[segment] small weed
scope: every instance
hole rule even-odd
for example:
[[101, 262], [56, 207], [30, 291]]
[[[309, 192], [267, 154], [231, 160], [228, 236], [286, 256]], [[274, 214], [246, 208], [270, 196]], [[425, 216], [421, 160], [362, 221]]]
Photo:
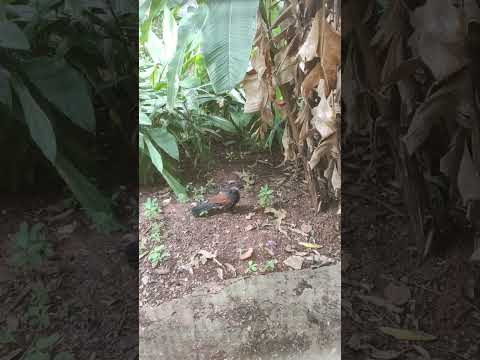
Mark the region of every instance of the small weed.
[[108, 235], [115, 231], [125, 229], [122, 225], [117, 222], [113, 213], [109, 213], [101, 211], [98, 211], [90, 209], [85, 209], [88, 216], [92, 222], [95, 229], [99, 233]]
[[258, 197], [258, 201], [259, 205], [263, 208], [269, 207], [272, 203], [273, 199], [273, 190], [270, 189], [268, 185], [263, 185], [260, 190], [257, 197]]
[[210, 178], [207, 182], [205, 186], [207, 192], [212, 190], [215, 189], [215, 180], [212, 178]]
[[270, 272], [274, 271], [277, 260], [273, 259], [269, 260], [268, 260], [264, 263], [263, 270], [266, 272]]
[[149, 219], [151, 219], [159, 213], [159, 207], [157, 199], [153, 199], [149, 197], [145, 202], [144, 205], [144, 212], [145, 216]]
[[2, 328], [0, 328], [0, 345], [4, 345], [16, 343], [16, 341], [12, 331], [6, 326]]
[[231, 162], [233, 160], [235, 160], [236, 156], [235, 158], [235, 154], [232, 150], [232, 152], [226, 152], [225, 156], [228, 161]]
[[248, 265], [246, 273], [247, 272], [256, 273], [258, 269], [257, 270], [257, 265], [254, 261], [250, 260], [249, 262], [248, 260]]
[[161, 228], [159, 224], [155, 223], [151, 226], [149, 239], [153, 242], [156, 243], [160, 242], [161, 238]]
[[164, 244], [156, 246], [149, 252], [148, 259], [152, 266], [156, 267], [159, 263], [163, 262], [169, 255], [165, 246]]
[[42, 337], [37, 340], [24, 356], [22, 359], [27, 360], [41, 360], [45, 359], [62, 360], [73, 360], [74, 356], [69, 352], [61, 352], [52, 357], [52, 352], [55, 346], [57, 345], [61, 338], [59, 334], [56, 333], [46, 337]]
[[15, 236], [12, 260], [13, 265], [19, 269], [25, 271], [34, 271], [39, 269], [47, 256], [51, 256], [53, 252], [51, 245], [46, 239], [43, 230], [43, 224], [37, 223], [32, 226], [30, 231], [26, 222], [22, 222], [18, 231]]
[[177, 195], [177, 198], [178, 202], [182, 203], [183, 204], [187, 203], [189, 201], [189, 197], [185, 194], [183, 193], [181, 193]]
[[190, 182], [187, 186], [187, 191], [189, 191], [192, 195], [192, 199], [193, 197], [194, 201], [200, 202], [205, 200], [204, 194], [206, 193], [207, 189], [207, 187], [205, 186], [195, 186], [191, 183]]
[[50, 323], [50, 319], [48, 313], [48, 304], [49, 300], [48, 291], [44, 286], [37, 286], [32, 289], [33, 295], [32, 300], [24, 316], [31, 327], [34, 328], [45, 329], [49, 327]]
[[243, 184], [243, 187], [246, 192], [250, 192], [252, 190], [253, 186], [255, 183], [255, 176], [249, 172], [244, 170], [242, 170], [241, 174], [240, 172], [240, 177]]

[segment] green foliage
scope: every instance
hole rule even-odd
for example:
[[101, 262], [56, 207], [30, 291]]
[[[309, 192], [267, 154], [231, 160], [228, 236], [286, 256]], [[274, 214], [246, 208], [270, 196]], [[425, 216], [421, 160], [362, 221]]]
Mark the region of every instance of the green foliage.
[[74, 360], [74, 356], [69, 352], [60, 352], [56, 354], [52, 358], [52, 354], [54, 347], [58, 344], [62, 337], [57, 333], [54, 334], [37, 339], [33, 345], [24, 355], [23, 359], [28, 360], [47, 360], [51, 359], [56, 360]]
[[[200, 162], [207, 162], [210, 157], [213, 141], [222, 141], [248, 143], [252, 142], [250, 132], [255, 115], [243, 113], [244, 95], [234, 88], [243, 77], [247, 68], [255, 26], [255, 16], [258, 3], [250, 0], [240, 6], [234, 1], [226, 3], [216, 1], [195, 5], [164, 1], [146, 0], [140, 3], [140, 109], [139, 120], [140, 178], [142, 184], [156, 181], [155, 173], [160, 174], [181, 201], [187, 201], [187, 190], [181, 182], [178, 169], [179, 159], [185, 157], [191, 159], [195, 168]], [[216, 28], [215, 36], [207, 31]]]
[[3, 326], [5, 327], [0, 328], [0, 345], [5, 345], [9, 344], [16, 343], [15, 337], [12, 330], [10, 330], [7, 326]]
[[96, 211], [92, 209], [85, 209], [86, 213], [93, 223], [95, 230], [102, 234], [108, 235], [116, 231], [120, 230], [124, 230], [125, 227], [120, 224], [115, 218], [112, 212]]
[[250, 260], [249, 259], [246, 272], [256, 273], [258, 269], [257, 270], [257, 265], [254, 261]]
[[273, 199], [273, 190], [270, 189], [268, 185], [263, 185], [260, 190], [257, 196], [259, 205], [263, 208], [265, 208], [271, 206]]
[[264, 264], [263, 269], [265, 272], [273, 272], [275, 268], [275, 266], [277, 262], [277, 260], [273, 259], [269, 259], [271, 260], [267, 260]]
[[20, 270], [27, 271], [36, 271], [41, 267], [46, 257], [52, 255], [53, 251], [51, 245], [45, 236], [43, 229], [43, 224], [37, 223], [35, 224], [29, 229], [27, 222], [22, 222], [19, 229], [14, 238], [13, 251], [11, 260], [13, 265]]
[[258, 0], [211, 0], [207, 2], [208, 6], [208, 15], [203, 33], [203, 46], [202, 51], [206, 61], [209, 75], [216, 93], [228, 91], [235, 87], [244, 77], [248, 67], [252, 44], [255, 33], [256, 19], [256, 15], [259, 3]]
[[145, 202], [144, 205], [144, 213], [146, 217], [150, 219], [154, 217], [158, 214], [160, 210], [157, 199], [153, 199], [149, 197]]
[[161, 234], [162, 236], [160, 225], [156, 223], [153, 223], [149, 233], [149, 239], [153, 242], [155, 243], [159, 243], [161, 240]]
[[44, 329], [48, 328], [50, 324], [50, 320], [48, 312], [48, 306], [49, 298], [48, 291], [43, 285], [38, 285], [32, 289], [33, 294], [31, 303], [29, 305], [25, 314], [24, 315], [26, 320], [32, 328], [39, 329]]
[[187, 186], [187, 191], [189, 191], [192, 195], [193, 200], [199, 202], [201, 202], [205, 200], [205, 196], [204, 196], [207, 190], [207, 187], [205, 186], [195, 186], [191, 183], [190, 182]]
[[165, 260], [169, 255], [167, 251], [166, 246], [162, 244], [163, 245], [158, 245], [153, 248], [150, 252], [148, 256], [148, 260], [154, 267]]
[[[136, 45], [129, 40], [136, 26], [135, 10], [127, 6], [127, 2], [119, 2], [111, 8], [107, 3], [79, 3], [72, 6], [72, 2], [43, 1], [43, 2], [0, 3], [0, 13], [2, 17], [0, 36], [0, 53], [3, 61], [0, 67], [0, 139], [11, 151], [0, 156], [6, 175], [0, 179], [0, 186], [15, 190], [24, 184], [33, 185], [53, 167], [84, 207], [111, 213], [110, 203], [87, 178], [94, 167], [95, 155], [88, 145], [96, 138], [96, 121], [91, 94], [96, 94], [105, 107], [122, 116], [116, 127], [125, 134], [128, 115], [128, 101], [119, 101], [119, 93], [126, 94], [132, 93], [132, 87], [137, 83], [136, 74], [132, 74], [135, 62]], [[37, 149], [43, 158], [38, 161]], [[27, 165], [17, 166], [20, 162]]]

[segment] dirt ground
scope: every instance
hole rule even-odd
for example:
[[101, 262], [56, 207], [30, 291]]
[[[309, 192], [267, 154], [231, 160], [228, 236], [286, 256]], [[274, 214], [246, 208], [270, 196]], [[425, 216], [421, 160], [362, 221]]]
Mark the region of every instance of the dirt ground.
[[[277, 166], [282, 161], [267, 154], [243, 154], [237, 158], [228, 157], [225, 153], [218, 153], [215, 167], [190, 180], [195, 188], [211, 184], [205, 197], [215, 194], [221, 186], [240, 185], [240, 201], [232, 212], [221, 213], [208, 217], [196, 218], [191, 214], [192, 202], [178, 203], [165, 188], [141, 188], [140, 200], [141, 208], [148, 199], [155, 199], [161, 208], [153, 218], [146, 217], [144, 209], [140, 211], [140, 233], [141, 249], [140, 272], [140, 307], [147, 305], [154, 306], [190, 293], [201, 284], [214, 281], [217, 287], [223, 287], [223, 281], [232, 278], [258, 275], [273, 271], [286, 271], [293, 270], [283, 262], [291, 256], [303, 263], [302, 268], [317, 267], [340, 260], [340, 244], [338, 204], [331, 202], [327, 210], [317, 214], [310, 201], [305, 184], [292, 167]], [[266, 213], [257, 203], [257, 195], [262, 185], [267, 185], [274, 191], [272, 207], [286, 213], [278, 229], [276, 215]], [[169, 256], [157, 266], [152, 266], [148, 254], [159, 243], [165, 245]], [[161, 238], [152, 239], [152, 227], [161, 232]], [[301, 242], [315, 244], [315, 249], [306, 248]], [[248, 258], [240, 259], [250, 248], [253, 252]], [[271, 260], [276, 261], [273, 269], [267, 266], [272, 264]]]
[[[135, 359], [138, 351], [138, 309], [137, 272], [129, 267], [123, 253], [123, 249], [136, 226], [136, 210], [135, 197], [124, 193], [120, 194], [120, 200], [130, 204], [125, 207], [135, 221], [125, 230], [107, 235], [103, 235], [91, 227], [91, 223], [80, 209], [64, 204], [65, 196], [56, 192], [49, 195], [6, 198], [3, 194], [0, 213], [0, 301], [2, 305], [0, 313], [0, 359], [17, 359], [25, 356], [25, 350], [32, 350], [37, 339], [57, 334], [62, 337], [48, 353], [52, 356], [64, 351], [73, 354], [76, 359]], [[32, 224], [42, 222], [45, 226], [47, 241], [52, 245], [54, 254], [46, 259], [39, 271], [33, 274], [23, 274], [15, 271], [10, 262], [14, 238], [22, 221]]]
[[[469, 262], [473, 247], [473, 235], [468, 225], [459, 223], [450, 227], [450, 230], [434, 238], [432, 246], [424, 260], [409, 236], [407, 211], [403, 204], [401, 191], [395, 184], [388, 181], [390, 177], [382, 167], [368, 169], [372, 160], [363, 155], [369, 152], [360, 144], [356, 150], [348, 153], [350, 157], [349, 163], [358, 164], [355, 168], [342, 172], [342, 191], [350, 190], [349, 194], [343, 197], [342, 216], [342, 358], [349, 359], [367, 358], [422, 360], [480, 359], [480, 301], [479, 295], [480, 275], [479, 267]], [[388, 164], [388, 158], [377, 155], [379, 162]]]

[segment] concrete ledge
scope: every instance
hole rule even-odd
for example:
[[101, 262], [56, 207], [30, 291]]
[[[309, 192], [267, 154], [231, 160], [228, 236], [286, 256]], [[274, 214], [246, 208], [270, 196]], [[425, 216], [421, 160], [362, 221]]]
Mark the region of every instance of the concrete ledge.
[[140, 360], [175, 360], [179, 359], [212, 360], [231, 360], [283, 359], [308, 360], [312, 359], [333, 360], [340, 360], [341, 281], [340, 264], [331, 266], [312, 270], [293, 271], [234, 280], [224, 288], [216, 293], [208, 293], [209, 286], [203, 287], [191, 295], [162, 305], [158, 307], [141, 309], [140, 344]]

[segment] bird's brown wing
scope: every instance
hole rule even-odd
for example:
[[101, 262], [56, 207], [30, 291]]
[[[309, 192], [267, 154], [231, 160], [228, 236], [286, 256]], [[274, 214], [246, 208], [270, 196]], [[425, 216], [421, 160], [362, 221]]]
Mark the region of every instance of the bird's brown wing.
[[208, 202], [222, 207], [228, 206], [230, 204], [230, 200], [227, 194], [226, 194], [222, 192], [219, 193], [208, 200]]

